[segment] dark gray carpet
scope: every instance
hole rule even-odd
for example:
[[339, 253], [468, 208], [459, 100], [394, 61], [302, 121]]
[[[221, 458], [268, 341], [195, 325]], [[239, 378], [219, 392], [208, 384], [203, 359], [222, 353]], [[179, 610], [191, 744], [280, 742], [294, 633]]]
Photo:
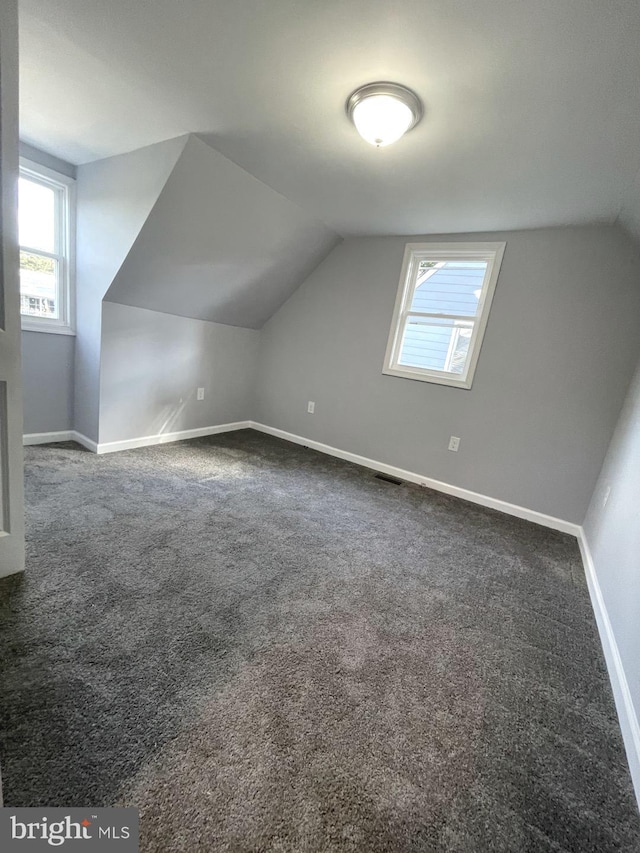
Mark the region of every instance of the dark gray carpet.
[[98, 457], [71, 444], [27, 449], [28, 572], [2, 583], [2, 771], [7, 805], [138, 805], [145, 851], [360, 851], [465, 851], [573, 851], [579, 853], [640, 850], [640, 824], [576, 542], [566, 536], [426, 490], [382, 483], [371, 472], [249, 431]]

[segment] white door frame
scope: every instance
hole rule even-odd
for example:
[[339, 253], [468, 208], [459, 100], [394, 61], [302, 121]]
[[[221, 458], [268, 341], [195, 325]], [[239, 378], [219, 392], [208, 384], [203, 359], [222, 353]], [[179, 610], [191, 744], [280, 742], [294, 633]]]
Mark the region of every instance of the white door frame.
[[0, 4], [0, 224], [1, 239], [0, 244], [0, 577], [24, 570], [24, 522], [22, 426], [21, 327], [19, 290], [17, 216], [18, 138], [18, 23], [17, 0], [3, 0]]

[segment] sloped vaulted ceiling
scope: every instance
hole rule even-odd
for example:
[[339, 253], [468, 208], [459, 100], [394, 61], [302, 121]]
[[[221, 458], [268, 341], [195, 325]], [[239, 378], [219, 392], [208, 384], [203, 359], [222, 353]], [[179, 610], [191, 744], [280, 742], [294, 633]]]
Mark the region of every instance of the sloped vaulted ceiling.
[[[640, 3], [636, 0], [336, 0], [188, 0], [20, 0], [21, 131], [25, 140], [71, 162], [88, 163], [191, 131], [199, 134], [225, 156], [344, 235], [424, 234], [519, 229], [614, 220], [640, 165]], [[399, 143], [379, 151], [362, 142], [345, 115], [344, 102], [356, 86], [387, 78], [413, 88], [425, 102], [425, 119]]]
[[164, 187], [105, 296], [107, 301], [231, 325], [258, 329], [265, 323], [340, 240], [339, 235], [236, 165], [195, 136], [190, 136]]

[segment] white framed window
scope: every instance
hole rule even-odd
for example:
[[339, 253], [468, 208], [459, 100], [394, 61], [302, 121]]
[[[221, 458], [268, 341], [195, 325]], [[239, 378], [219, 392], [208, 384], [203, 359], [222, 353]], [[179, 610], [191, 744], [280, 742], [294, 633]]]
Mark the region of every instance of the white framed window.
[[24, 158], [20, 158], [18, 205], [20, 254], [20, 283], [22, 328], [26, 330], [74, 335], [74, 291], [75, 180]]
[[471, 388], [506, 243], [408, 243], [406, 247], [399, 286], [383, 369], [384, 374], [464, 388]]

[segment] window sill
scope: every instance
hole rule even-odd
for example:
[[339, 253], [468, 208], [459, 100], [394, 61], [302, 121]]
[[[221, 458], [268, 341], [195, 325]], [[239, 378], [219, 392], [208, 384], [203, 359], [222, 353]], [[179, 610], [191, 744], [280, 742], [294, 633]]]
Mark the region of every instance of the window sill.
[[448, 376], [440, 376], [436, 374], [432, 374], [422, 371], [389, 367], [385, 367], [381, 372], [385, 375], [394, 376], [407, 379], [420, 381], [449, 386], [452, 387], [466, 389], [471, 389], [472, 385], [472, 378], [465, 380], [458, 379]]
[[26, 322], [23, 316], [21, 328], [21, 331], [72, 336], [76, 336], [76, 331], [67, 326], [44, 325]]

